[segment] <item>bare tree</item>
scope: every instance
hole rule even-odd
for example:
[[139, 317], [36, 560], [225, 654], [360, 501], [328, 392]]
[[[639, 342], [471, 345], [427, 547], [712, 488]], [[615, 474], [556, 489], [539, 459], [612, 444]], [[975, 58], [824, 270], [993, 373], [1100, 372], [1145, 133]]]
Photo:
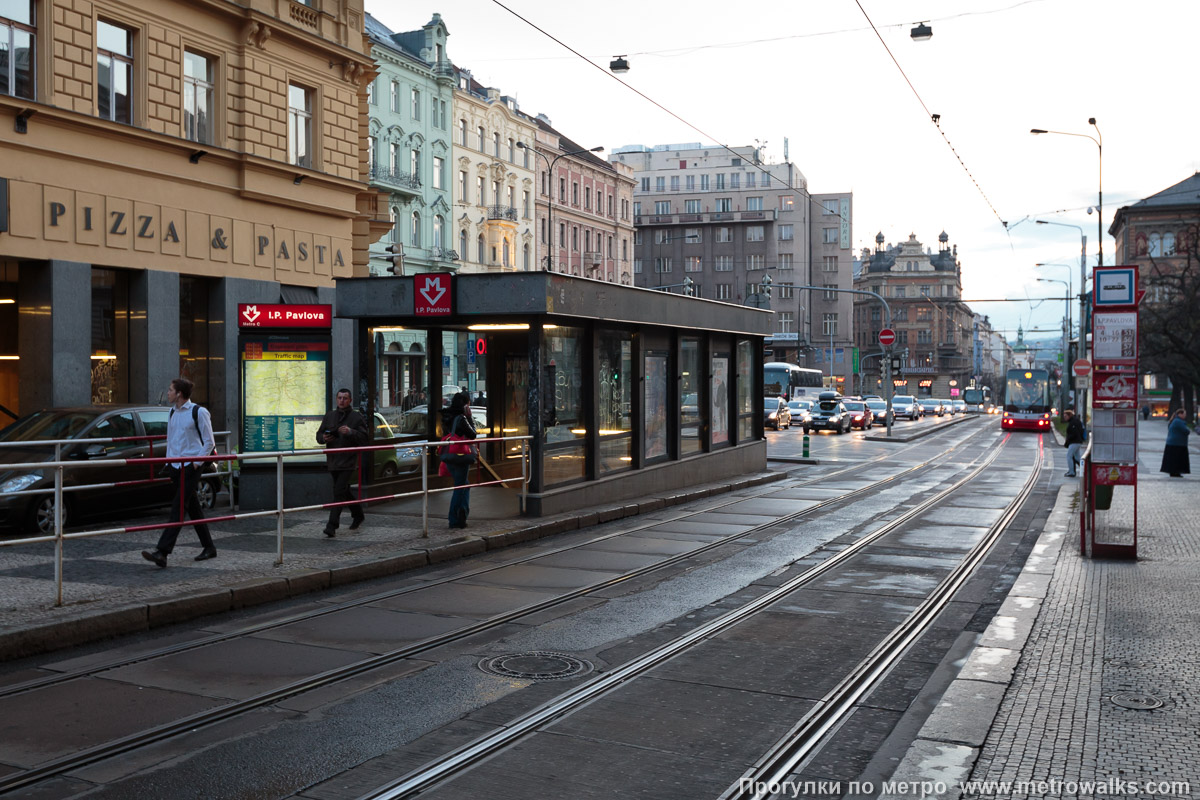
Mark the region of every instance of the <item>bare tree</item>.
[[1184, 256], [1182, 260], [1150, 257], [1150, 267], [1142, 275], [1147, 294], [1140, 308], [1141, 348], [1142, 369], [1167, 374], [1173, 386], [1169, 412], [1181, 406], [1186, 409], [1189, 419], [1195, 419], [1197, 390], [1200, 386], [1200, 253], [1197, 248], [1200, 243], [1200, 225], [1190, 224], [1177, 243], [1176, 255]]

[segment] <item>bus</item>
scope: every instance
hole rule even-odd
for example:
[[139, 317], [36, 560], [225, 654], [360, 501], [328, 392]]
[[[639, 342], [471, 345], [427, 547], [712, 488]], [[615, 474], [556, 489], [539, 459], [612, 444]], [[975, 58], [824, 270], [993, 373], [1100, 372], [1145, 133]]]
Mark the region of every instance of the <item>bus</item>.
[[819, 370], [802, 368], [797, 365], [784, 362], [769, 362], [764, 365], [764, 397], [782, 397], [787, 400], [802, 398], [815, 398], [823, 390], [822, 381], [823, 373]]
[[1009, 369], [1006, 376], [1006, 390], [1001, 424], [1002, 430], [1026, 430], [1049, 431], [1051, 427], [1052, 406], [1051, 402], [1049, 373], [1043, 369]]
[[972, 413], [988, 414], [993, 413], [994, 408], [991, 391], [989, 387], [984, 386], [982, 387], [972, 387], [968, 388], [963, 391], [962, 399], [966, 405], [967, 412]]

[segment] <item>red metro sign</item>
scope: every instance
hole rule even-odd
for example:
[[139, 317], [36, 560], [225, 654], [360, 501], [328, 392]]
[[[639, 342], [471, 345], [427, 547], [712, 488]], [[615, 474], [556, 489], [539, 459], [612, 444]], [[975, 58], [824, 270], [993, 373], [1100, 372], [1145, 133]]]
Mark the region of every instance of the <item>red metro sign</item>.
[[452, 277], [450, 273], [422, 273], [414, 275], [413, 279], [414, 299], [414, 315], [419, 316], [447, 316], [452, 314]]
[[331, 304], [246, 304], [238, 304], [238, 320], [240, 328], [331, 328], [333, 316]]

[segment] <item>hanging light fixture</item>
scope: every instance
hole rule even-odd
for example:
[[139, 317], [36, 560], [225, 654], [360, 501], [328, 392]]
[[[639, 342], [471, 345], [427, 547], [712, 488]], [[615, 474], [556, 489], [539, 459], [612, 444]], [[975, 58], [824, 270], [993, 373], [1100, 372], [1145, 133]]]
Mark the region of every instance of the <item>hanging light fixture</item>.
[[610, 71], [614, 73], [620, 74], [628, 72], [630, 68], [627, 59], [623, 54], [619, 56], [614, 56], [612, 61], [610, 63]]
[[920, 22], [911, 31], [911, 38], [915, 41], [927, 41], [932, 38], [933, 33], [931, 27], [925, 22]]

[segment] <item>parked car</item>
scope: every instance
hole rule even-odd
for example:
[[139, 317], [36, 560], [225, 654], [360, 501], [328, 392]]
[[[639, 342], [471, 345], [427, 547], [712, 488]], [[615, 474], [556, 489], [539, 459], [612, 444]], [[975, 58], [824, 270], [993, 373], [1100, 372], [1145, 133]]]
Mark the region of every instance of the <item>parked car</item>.
[[896, 395], [892, 397], [893, 412], [896, 418], [905, 417], [914, 421], [918, 419], [922, 416], [922, 411], [914, 396], [908, 395]]
[[787, 402], [780, 398], [765, 398], [764, 417], [764, 426], [780, 430], [790, 427], [791, 421], [791, 414]]
[[[391, 449], [382, 449], [373, 451], [373, 478], [378, 479], [389, 479], [420, 472], [421, 464], [424, 448], [397, 444]], [[382, 415], [377, 412], [374, 414], [375, 428], [372, 444], [382, 444], [398, 438], [394, 430]]]
[[804, 427], [804, 433], [808, 434], [812, 430], [831, 430], [838, 434], [850, 431], [850, 417], [840, 395], [836, 392], [822, 392], [819, 396], [809, 421]]
[[814, 403], [810, 400], [792, 400], [787, 403], [792, 415], [792, 423], [803, 426], [811, 417], [811, 411]]
[[873, 423], [874, 418], [871, 412], [867, 407], [865, 402], [860, 400], [844, 400], [843, 404], [849, 414], [850, 420], [850, 429], [857, 428], [863, 430], [871, 428]]
[[[397, 427], [400, 434], [416, 434], [423, 437], [426, 433], [426, 427], [429, 410], [427, 405], [420, 405], [402, 413]], [[471, 410], [473, 421], [478, 432], [482, 436], [489, 430], [487, 412], [484, 407], [472, 405]]]
[[[46, 440], [165, 436], [170, 408], [161, 406], [113, 405], [47, 409], [24, 416], [0, 431], [0, 442], [23, 443], [18, 446], [0, 448], [0, 527], [44, 534], [55, 530], [54, 469], [20, 470], [5, 467], [10, 464], [53, 461], [55, 446], [37, 443]], [[120, 483], [102, 488], [73, 490], [64, 493], [64, 523], [168, 505], [174, 497], [171, 481], [157, 478], [163, 466], [130, 464], [87, 466], [87, 462], [102, 459], [135, 459], [165, 456], [165, 440], [151, 441], [135, 438], [129, 441], [68, 445], [62, 445], [61, 456], [63, 461], [77, 461], [86, 466], [63, 469], [63, 488], [99, 484]], [[222, 486], [219, 474], [202, 476], [199, 495], [204, 506], [210, 508]], [[12, 495], [17, 491], [37, 491], [32, 495]]]
[[[887, 402], [881, 399], [869, 399], [864, 402], [872, 414], [874, 424], [887, 425]], [[893, 423], [894, 421], [894, 412], [893, 414]]]
[[918, 402], [924, 415], [935, 415], [939, 417], [943, 416], [945, 410], [940, 400], [932, 398], [921, 398]]

